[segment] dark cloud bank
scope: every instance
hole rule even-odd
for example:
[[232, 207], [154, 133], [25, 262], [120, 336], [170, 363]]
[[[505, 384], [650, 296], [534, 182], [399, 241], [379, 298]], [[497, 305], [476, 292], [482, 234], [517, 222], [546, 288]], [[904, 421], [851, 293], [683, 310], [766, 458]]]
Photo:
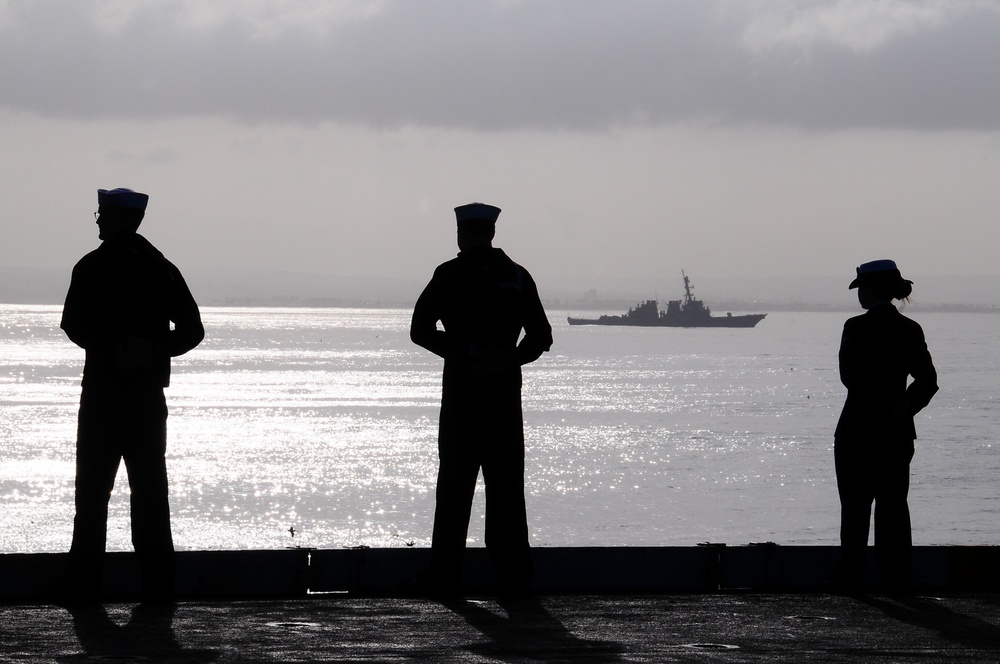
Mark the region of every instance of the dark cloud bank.
[[602, 130], [612, 126], [693, 121], [727, 124], [779, 124], [811, 129], [870, 128], [996, 130], [1000, 125], [1000, 14], [985, 9], [954, 12], [947, 24], [894, 37], [883, 45], [862, 53], [829, 44], [802, 49], [787, 46], [753, 54], [740, 45], [746, 19], [708, 2], [583, 2], [572, 0], [496, 4], [426, 0], [390, 3], [378, 16], [331, 25], [325, 32], [295, 29], [256, 38], [246, 24], [230, 21], [206, 28], [193, 28], [161, 9], [138, 10], [122, 31], [101, 32], [87, 12], [86, 3], [30, 2], [0, 30], [0, 107], [58, 118], [155, 118], [219, 115], [247, 122], [346, 122], [381, 128], [409, 125], [487, 130], [538, 129]]

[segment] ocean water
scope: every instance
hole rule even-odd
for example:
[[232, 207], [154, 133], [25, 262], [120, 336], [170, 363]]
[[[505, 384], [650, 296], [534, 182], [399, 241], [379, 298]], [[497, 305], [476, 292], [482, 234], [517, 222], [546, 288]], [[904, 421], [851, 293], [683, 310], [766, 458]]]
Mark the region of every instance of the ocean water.
[[[832, 434], [845, 394], [837, 373], [837, 349], [845, 313], [773, 313], [752, 330], [654, 329], [567, 326], [565, 311], [553, 311], [554, 347], [523, 373], [527, 449], [526, 487], [532, 543], [536, 546], [692, 545], [701, 542], [837, 545], [839, 510], [833, 466]], [[229, 549], [429, 545], [433, 514], [441, 360], [408, 341], [409, 310], [372, 309], [205, 308], [206, 342], [175, 362], [169, 395], [168, 465], [175, 544], [180, 549]], [[0, 552], [68, 551], [72, 530], [75, 427], [83, 353], [58, 330], [60, 306], [0, 306]], [[942, 389], [917, 421], [919, 439], [911, 471], [910, 503], [916, 544], [996, 544], [1000, 538], [1000, 462], [996, 394], [1000, 381], [1000, 318], [994, 314], [909, 313], [924, 326]], [[108, 549], [130, 550], [127, 483], [122, 469], [111, 502]], [[471, 546], [483, 544], [482, 485], [468, 535]]]

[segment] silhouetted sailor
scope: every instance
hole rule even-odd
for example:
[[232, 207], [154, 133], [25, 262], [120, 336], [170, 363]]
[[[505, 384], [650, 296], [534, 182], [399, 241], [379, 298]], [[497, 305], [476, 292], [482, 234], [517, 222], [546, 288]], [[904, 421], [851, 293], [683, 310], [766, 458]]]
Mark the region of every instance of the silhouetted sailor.
[[442, 403], [439, 426], [439, 468], [430, 566], [417, 583], [426, 592], [448, 594], [457, 593], [476, 481], [481, 467], [486, 487], [485, 543], [497, 572], [499, 591], [507, 595], [527, 591], [533, 575], [530, 555], [524, 495], [524, 441], [521, 402], [521, 366], [535, 360], [552, 345], [552, 332], [531, 275], [492, 244], [499, 207], [475, 203], [455, 208], [459, 256], [439, 266], [415, 305], [410, 332], [412, 341], [444, 358]]
[[908, 300], [913, 282], [903, 279], [893, 260], [880, 260], [862, 264], [849, 288], [858, 288], [859, 303], [867, 312], [845, 321], [839, 356], [841, 380], [849, 391], [835, 433], [835, 463], [842, 510], [841, 531], [841, 559], [834, 582], [847, 591], [862, 590], [872, 507], [875, 503], [875, 547], [877, 564], [882, 583], [893, 592], [904, 592], [912, 586], [911, 536], [908, 504], [909, 464], [914, 452], [914, 415], [927, 405], [938, 389], [936, 372], [920, 325], [898, 312], [891, 300]]
[[74, 268], [60, 326], [72, 341], [86, 350], [78, 428], [74, 531], [65, 586], [56, 589], [74, 600], [90, 601], [98, 599], [106, 540], [108, 505], [119, 463], [124, 460], [130, 487], [132, 540], [142, 571], [144, 596], [156, 599], [172, 595], [175, 563], [171, 533], [165, 460], [167, 411], [163, 389], [169, 385], [171, 357], [181, 355], [199, 344], [205, 335], [199, 310], [180, 272], [153, 245], [136, 232], [144, 216], [148, 195], [121, 188], [98, 191], [99, 210], [95, 215], [102, 245], [82, 258]]

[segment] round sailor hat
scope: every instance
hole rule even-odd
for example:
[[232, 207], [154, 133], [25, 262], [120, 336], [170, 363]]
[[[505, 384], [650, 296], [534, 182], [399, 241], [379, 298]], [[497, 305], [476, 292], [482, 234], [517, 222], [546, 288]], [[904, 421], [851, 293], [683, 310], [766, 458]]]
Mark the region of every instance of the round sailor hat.
[[127, 188], [116, 188], [111, 190], [103, 189], [98, 189], [98, 202], [100, 207], [110, 207], [127, 208], [141, 210], [145, 210], [148, 202], [148, 195], [143, 193], [137, 192]]
[[865, 284], [880, 282], [905, 282], [909, 284], [913, 283], [912, 281], [903, 279], [894, 261], [887, 259], [881, 259], [864, 263], [856, 268], [856, 278], [849, 284], [849, 289], [853, 289]]
[[490, 205], [476, 202], [460, 206], [455, 208], [456, 219], [457, 223], [476, 221], [496, 222], [501, 210], [500, 208]]

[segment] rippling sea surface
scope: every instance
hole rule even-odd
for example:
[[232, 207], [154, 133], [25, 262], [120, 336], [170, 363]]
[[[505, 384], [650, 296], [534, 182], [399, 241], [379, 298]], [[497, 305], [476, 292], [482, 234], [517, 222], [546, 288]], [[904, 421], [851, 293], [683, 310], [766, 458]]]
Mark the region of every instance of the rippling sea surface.
[[[846, 313], [772, 313], [753, 330], [568, 327], [565, 312], [550, 312], [556, 341], [551, 351], [524, 371], [528, 506], [532, 543], [537, 546], [691, 545], [706, 541], [734, 544], [771, 540], [781, 544], [838, 544], [839, 510], [833, 466], [832, 434], [845, 394], [837, 373], [838, 340]], [[206, 342], [176, 361], [168, 399], [168, 465], [175, 544], [180, 549], [225, 549], [429, 545], [433, 514], [441, 360], [408, 341], [409, 310], [358, 309], [205, 308]], [[1000, 448], [996, 405], [1000, 376], [1000, 318], [995, 314], [908, 313], [924, 326], [942, 389], [918, 419], [917, 452], [911, 467], [910, 503], [916, 544], [996, 544], [1000, 539]], [[65, 551], [71, 542], [76, 415], [84, 354], [59, 331], [60, 306], [0, 306], [0, 552]], [[122, 469], [112, 498], [108, 549], [130, 550], [127, 483]], [[471, 545], [482, 545], [482, 485], [469, 534]]]

